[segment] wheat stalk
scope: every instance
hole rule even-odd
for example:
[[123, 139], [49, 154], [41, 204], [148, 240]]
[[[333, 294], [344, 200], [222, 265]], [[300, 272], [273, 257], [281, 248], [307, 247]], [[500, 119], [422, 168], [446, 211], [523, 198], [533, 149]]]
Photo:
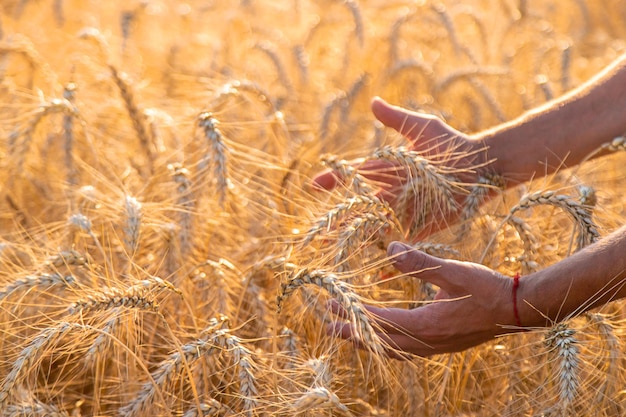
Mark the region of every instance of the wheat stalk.
[[124, 243], [129, 255], [133, 255], [138, 251], [140, 230], [142, 214], [142, 205], [136, 198], [126, 195], [124, 199], [124, 205], [126, 220], [124, 230]]
[[474, 217], [478, 212], [480, 205], [485, 202], [490, 192], [495, 189], [499, 190], [503, 190], [505, 186], [505, 182], [503, 177], [497, 174], [486, 174], [478, 176], [477, 184], [471, 186], [469, 193], [466, 197], [462, 206], [461, 219], [462, 223], [461, 230], [459, 234], [461, 236], [465, 235], [469, 229], [469, 225], [467, 221]]
[[581, 204], [570, 197], [566, 195], [561, 195], [557, 194], [553, 191], [540, 191], [523, 196], [520, 200], [519, 203], [510, 209], [510, 216], [520, 210], [527, 209], [537, 205], [549, 205], [560, 208], [569, 214], [574, 220], [578, 226], [580, 231], [579, 242], [579, 249], [598, 240], [600, 236], [597, 230], [597, 227], [590, 215]]
[[209, 399], [203, 401], [198, 407], [194, 407], [190, 409], [183, 414], [183, 417], [225, 417], [235, 415], [235, 412], [227, 406], [214, 399]]
[[76, 279], [71, 275], [62, 276], [57, 273], [50, 273], [52, 274], [42, 273], [44, 274], [32, 275], [20, 278], [12, 282], [0, 290], [0, 302], [1, 302], [14, 292], [20, 290], [28, 290], [37, 287], [49, 288], [53, 286], [57, 286], [70, 287], [76, 285]]
[[597, 392], [597, 397], [601, 403], [605, 398], [611, 400], [614, 396], [616, 383], [619, 379], [620, 366], [619, 362], [622, 355], [622, 351], [620, 342], [616, 334], [616, 328], [610, 321], [607, 316], [599, 313], [586, 313], [585, 315], [589, 322], [596, 326], [599, 331], [602, 338], [608, 349], [608, 362], [606, 365], [606, 369], [604, 381], [602, 385]]
[[212, 165], [216, 183], [217, 184], [218, 200], [219, 205], [223, 208], [226, 197], [226, 194], [229, 188], [229, 180], [227, 164], [227, 159], [228, 149], [224, 142], [224, 139], [220, 130], [218, 129], [219, 121], [213, 117], [213, 114], [209, 112], [203, 112], [198, 117], [198, 125], [204, 130], [205, 138], [207, 139], [210, 151], [201, 162], [199, 166], [200, 170], [203, 170], [205, 166]]
[[68, 413], [64, 411], [61, 411], [56, 407], [52, 405], [46, 404], [34, 398], [20, 404], [10, 404], [3, 410], [1, 415], [4, 417], [69, 417]]
[[281, 285], [281, 293], [277, 298], [277, 310], [280, 313], [284, 300], [292, 293], [299, 288], [306, 284], [310, 284], [326, 290], [339, 304], [345, 310], [349, 317], [350, 321], [354, 326], [360, 340], [366, 348], [378, 355], [385, 355], [385, 349], [380, 338], [374, 329], [363, 305], [358, 299], [358, 297], [348, 284], [342, 281], [335, 275], [323, 270], [312, 270], [303, 269], [291, 274], [287, 281]]
[[[67, 171], [67, 180], [70, 185], [75, 185], [78, 183], [77, 174], [75, 170], [72, 154], [74, 143], [74, 135], [73, 131], [74, 117], [74, 112], [65, 112], [63, 119], [63, 128], [65, 135], [65, 145], [64, 149], [65, 153], [65, 164]], [[73, 83], [69, 83], [64, 86], [63, 97], [74, 109], [75, 91], [77, 86]]]
[[137, 105], [135, 95], [130, 85], [129, 77], [124, 73], [120, 73], [115, 66], [109, 64], [109, 69], [111, 72], [114, 81], [119, 90], [129, 116], [131, 120], [141, 146], [147, 157], [149, 176], [154, 173], [155, 154], [152, 148], [152, 141], [149, 135], [146, 125], [146, 118], [144, 114]]
[[344, 405], [336, 394], [325, 387], [318, 386], [316, 387], [312, 387], [292, 403], [292, 408], [295, 413], [301, 413], [313, 410], [327, 409], [338, 411], [345, 415], [352, 416], [348, 408]]
[[318, 235], [324, 231], [328, 232], [340, 221], [350, 213], [358, 211], [375, 215], [379, 219], [383, 222], [392, 224], [399, 229], [402, 229], [395, 216], [393, 211], [387, 202], [382, 201], [376, 197], [362, 195], [349, 198], [336, 206], [321, 217], [317, 221], [307, 232], [301, 245], [307, 245]]
[[8, 399], [14, 391], [15, 387], [23, 382], [26, 377], [28, 372], [33, 370], [37, 361], [43, 354], [50, 347], [66, 334], [72, 330], [85, 330], [85, 326], [75, 323], [61, 322], [61, 323], [43, 330], [38, 334], [22, 349], [13, 363], [9, 372], [0, 385], [0, 410], [5, 409]]
[[508, 219], [508, 223], [514, 227], [523, 243], [524, 251], [523, 255], [517, 258], [521, 262], [522, 268], [522, 274], [528, 274], [537, 270], [538, 270], [539, 266], [536, 260], [538, 250], [540, 246], [529, 225], [522, 218], [515, 216], [510, 216]]
[[274, 47], [270, 43], [266, 42], [255, 43], [254, 48], [264, 53], [272, 62], [276, 70], [279, 79], [287, 91], [287, 96], [293, 95], [294, 88], [288, 76], [288, 74], [282, 61]]
[[21, 142], [18, 142], [19, 132], [15, 132], [10, 138], [9, 142], [11, 155], [16, 161], [16, 172], [22, 173], [26, 154], [28, 151], [35, 131], [44, 117], [56, 113], [62, 113], [65, 115], [74, 115], [78, 113], [73, 105], [66, 99], [53, 99], [48, 102], [42, 103], [35, 113], [34, 116], [21, 134], [22, 138]]
[[559, 407], [565, 415], [568, 415], [571, 406], [577, 395], [579, 387], [578, 373], [579, 367], [579, 353], [578, 342], [575, 336], [576, 330], [570, 328], [564, 323], [559, 323], [547, 332], [545, 340], [545, 344], [556, 357], [558, 361], [559, 399]]
[[240, 393], [244, 400], [244, 410], [247, 416], [251, 416], [257, 402], [256, 398], [257, 392], [254, 380], [253, 365], [251, 358], [251, 352], [246, 348], [242, 346], [239, 338], [231, 334], [229, 328], [219, 328], [223, 324], [212, 318], [209, 328], [204, 331], [204, 337], [181, 346], [179, 350], [169, 355], [151, 375], [151, 382], [146, 383], [132, 401], [120, 409], [120, 413], [128, 417], [143, 415], [149, 410], [153, 398], [157, 391], [166, 387], [180, 374], [185, 367], [191, 368], [201, 357], [210, 355], [217, 351], [227, 351], [232, 353], [235, 363], [239, 366]]
[[602, 145], [601, 145], [600, 149], [602, 150], [614, 152], [619, 151], [626, 151], [626, 137], [624, 136], [618, 136], [611, 141]]

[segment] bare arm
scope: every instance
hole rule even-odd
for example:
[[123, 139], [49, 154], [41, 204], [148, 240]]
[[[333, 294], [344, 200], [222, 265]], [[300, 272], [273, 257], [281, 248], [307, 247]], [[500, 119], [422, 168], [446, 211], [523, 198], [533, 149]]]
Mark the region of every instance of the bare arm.
[[[512, 288], [513, 280], [479, 264], [435, 258], [396, 241], [389, 246], [388, 253], [395, 261], [396, 269], [437, 285], [440, 289], [436, 296], [437, 301], [412, 310], [393, 308], [386, 309], [368, 306], [381, 330], [381, 337], [397, 349], [423, 356], [463, 350], [490, 340], [499, 335], [514, 332], [515, 318], [512, 300]], [[541, 271], [521, 278], [517, 296], [521, 323], [525, 327], [545, 326], [615, 299], [626, 297], [625, 279], [626, 275], [626, 226], [611, 235], [564, 260]], [[353, 338], [353, 327], [347, 323], [337, 323], [332, 331], [346, 338]]]
[[604, 70], [587, 82], [563, 96], [524, 114], [516, 119], [475, 135], [472, 138], [488, 146], [488, 157], [496, 159], [491, 168], [512, 181], [511, 185], [528, 180], [533, 177], [549, 174], [562, 167], [576, 165], [602, 144], [626, 132], [626, 55], [623, 55]]
[[622, 228], [598, 242], [578, 252], [556, 264], [521, 279], [519, 298], [519, 306], [522, 323], [528, 326], [535, 325], [546, 326], [546, 318], [541, 316], [538, 312], [542, 313], [554, 322], [585, 311], [615, 299], [626, 297], [626, 226]]

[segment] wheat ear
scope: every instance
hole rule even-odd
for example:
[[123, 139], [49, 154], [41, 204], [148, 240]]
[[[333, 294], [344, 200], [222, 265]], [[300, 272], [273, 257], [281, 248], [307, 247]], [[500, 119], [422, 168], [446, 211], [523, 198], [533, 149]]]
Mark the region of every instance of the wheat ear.
[[614, 152], [619, 151], [626, 151], [626, 136], [618, 136], [611, 141], [602, 145], [601, 145], [600, 149], [602, 150]]
[[62, 276], [57, 273], [53, 273], [49, 274], [45, 273], [44, 274], [32, 275], [20, 278], [12, 282], [0, 290], [0, 302], [1, 302], [12, 293], [18, 290], [26, 290], [37, 287], [49, 288], [53, 286], [60, 286], [69, 287], [75, 285], [76, 281], [74, 277], [70, 275]]
[[322, 164], [334, 171], [342, 180], [346, 182], [355, 194], [360, 195], [372, 195], [373, 191], [372, 187], [367, 183], [365, 179], [352, 164], [345, 160], [339, 158], [333, 155], [324, 155], [321, 159]]
[[36, 364], [37, 359], [40, 358], [45, 351], [62, 337], [70, 331], [75, 329], [84, 330], [85, 326], [75, 323], [61, 322], [61, 323], [43, 330], [30, 341], [21, 351], [13, 363], [11, 369], [0, 385], [0, 409], [5, 409], [9, 396], [14, 392], [14, 388], [24, 380], [28, 371], [32, 371]]
[[[63, 118], [63, 128], [65, 136], [65, 144], [64, 148], [65, 156], [65, 164], [67, 172], [67, 180], [69, 185], [75, 185], [78, 183], [77, 174], [74, 165], [72, 154], [74, 143], [74, 135], [73, 131], [74, 119], [74, 112], [65, 112]], [[63, 97], [71, 106], [75, 108], [74, 105], [76, 86], [74, 83], [69, 83], [65, 85], [63, 92]]]
[[178, 236], [181, 256], [185, 258], [191, 251], [193, 239], [193, 215], [194, 201], [192, 191], [192, 184], [189, 178], [189, 171], [180, 164], [169, 164], [168, 168], [177, 187], [176, 188], [177, 196], [176, 201], [179, 230]]
[[288, 73], [285, 68], [280, 57], [274, 47], [270, 43], [266, 42], [255, 43], [254, 48], [264, 53], [272, 62], [276, 70], [279, 79], [287, 91], [288, 96], [293, 96], [294, 88], [288, 76]]
[[347, 259], [353, 252], [354, 248], [368, 241], [374, 236], [378, 234], [383, 234], [392, 228], [400, 232], [401, 228], [398, 223], [391, 223], [387, 217], [382, 217], [372, 213], [365, 213], [355, 218], [346, 226], [342, 227], [336, 247], [337, 253], [334, 260], [335, 265], [339, 267], [338, 272], [346, 271], [347, 266], [343, 261]]
[[152, 147], [152, 142], [149, 136], [145, 116], [138, 106], [127, 75], [118, 71], [113, 65], [109, 65], [109, 69], [113, 77], [113, 79], [119, 90], [129, 116], [131, 120], [141, 146], [147, 157], [149, 173], [151, 176], [154, 172], [155, 155]]
[[139, 244], [140, 227], [142, 215], [142, 205], [136, 198], [126, 195], [124, 201], [124, 209], [126, 217], [126, 220], [124, 228], [124, 243], [129, 255], [131, 256], [137, 252]]
[[200, 403], [199, 407], [194, 407], [190, 409], [183, 414], [183, 417], [226, 417], [235, 415], [235, 412], [227, 406], [214, 399], [208, 399]]
[[426, 207], [434, 206], [440, 208], [443, 212], [448, 213], [456, 211], [458, 207], [454, 195], [454, 191], [464, 193], [465, 191], [457, 181], [452, 178], [452, 174], [456, 173], [456, 169], [437, 166], [425, 158], [418, 152], [410, 150], [404, 147], [396, 147], [387, 146], [375, 151], [373, 156], [377, 159], [389, 161], [400, 165], [407, 173], [408, 181], [404, 186], [399, 198], [398, 211], [410, 213], [407, 206], [415, 197]]
[[3, 411], [1, 415], [4, 417], [70, 417], [68, 413], [64, 411], [61, 411], [56, 407], [52, 405], [46, 404], [34, 398], [27, 400], [27, 402], [23, 400], [21, 404], [9, 404]]
[[85, 299], [75, 301], [69, 308], [68, 312], [72, 314], [89, 311], [101, 311], [121, 307], [152, 311], [158, 312], [158, 306], [154, 300], [148, 297], [153, 291], [168, 290], [182, 296], [181, 291], [176, 288], [169, 282], [157, 277], [152, 278], [141, 281], [125, 290], [121, 290], [116, 288], [109, 288], [99, 293], [89, 296]]
[[292, 293], [299, 288], [306, 284], [316, 285], [317, 287], [325, 289], [340, 305], [348, 314], [351, 322], [354, 326], [360, 340], [364, 345], [368, 349], [378, 355], [385, 355], [385, 349], [380, 338], [374, 329], [363, 305], [358, 299], [358, 297], [348, 284], [341, 280], [335, 275], [326, 271], [320, 270], [312, 270], [303, 269], [290, 275], [286, 282], [281, 285], [282, 292], [277, 298], [278, 313], [280, 313], [284, 301]]
[[225, 144], [223, 136], [221, 132], [218, 128], [219, 122], [210, 112], [203, 112], [198, 117], [198, 125], [204, 130], [205, 138], [207, 139], [210, 151], [207, 155], [201, 162], [199, 168], [202, 170], [205, 166], [212, 165], [216, 183], [217, 184], [218, 200], [219, 205], [223, 208], [229, 186], [229, 181], [227, 165], [227, 159], [228, 149]]
[[559, 399], [560, 401], [559, 406], [566, 416], [570, 408], [575, 399], [579, 388], [578, 372], [579, 366], [579, 353], [578, 342], [575, 336], [576, 330], [567, 327], [566, 323], [559, 323], [547, 332], [545, 342], [558, 361]]
[[382, 201], [376, 197], [372, 196], [356, 196], [349, 198], [336, 206], [319, 219], [307, 232], [302, 244], [305, 245], [311, 242], [316, 236], [324, 231], [329, 231], [340, 221], [349, 214], [356, 211], [361, 212], [371, 213], [378, 217], [381, 221], [393, 224], [399, 229], [402, 229], [393, 211], [387, 202]]
[[528, 209], [537, 205], [551, 205], [562, 209], [572, 217], [578, 226], [580, 231], [579, 242], [579, 249], [598, 240], [600, 236], [597, 230], [597, 227], [590, 215], [580, 203], [566, 195], [561, 195], [557, 194], [553, 191], [539, 191], [522, 197], [518, 204], [510, 209], [511, 216], [518, 211], [524, 209]]
[[606, 374], [603, 385], [598, 390], [597, 395], [600, 401], [605, 398], [612, 398], [615, 393], [615, 383], [619, 380], [620, 364], [620, 359], [622, 356], [622, 351], [620, 342], [616, 334], [614, 325], [609, 320], [607, 316], [599, 313], [587, 313], [586, 316], [590, 323], [596, 326], [608, 350], [608, 362], [606, 365]]
[[86, 257], [80, 253], [74, 250], [69, 250], [67, 251], [62, 251], [46, 260], [46, 264], [56, 268], [59, 268], [63, 266], [82, 266], [87, 265], [88, 261]]
[[486, 174], [479, 176], [477, 183], [470, 187], [469, 193], [466, 197], [462, 206], [461, 221], [463, 222], [461, 232], [459, 233], [462, 237], [468, 230], [469, 226], [466, 222], [476, 215], [481, 204], [485, 202], [490, 192], [495, 189], [498, 190], [503, 190], [505, 186], [505, 181], [503, 177], [497, 174]]
[[239, 338], [231, 334], [229, 328], [222, 328], [216, 319], [212, 319], [209, 328], [204, 332], [207, 336], [183, 345], [178, 351], [173, 353], [165, 360], [159, 366], [151, 375], [152, 382], [146, 383], [133, 401], [120, 409], [120, 413], [128, 417], [145, 414], [148, 410], [154, 396], [158, 390], [169, 385], [182, 371], [186, 366], [191, 368], [196, 361], [206, 355], [210, 355], [217, 350], [230, 352], [239, 368], [240, 393], [244, 400], [244, 411], [247, 416], [251, 416], [257, 403], [256, 397], [257, 393], [253, 371], [253, 364], [250, 351], [242, 345]]
[[303, 413], [312, 410], [326, 409], [339, 411], [345, 415], [352, 416], [348, 408], [344, 405], [336, 394], [325, 387], [318, 386], [311, 388], [295, 401], [292, 404], [293, 411], [297, 413]]
[[[38, 52], [29, 38], [20, 34], [15, 33], [11, 35], [11, 41], [4, 43], [0, 43], [0, 55], [4, 55], [8, 53], [18, 53], [22, 55], [29, 64], [31, 70], [31, 74], [37, 69], [40, 70], [48, 86], [56, 86], [57, 84], [56, 75]], [[29, 82], [30, 86], [32, 90], [33, 78], [32, 74]], [[3, 74], [0, 74], [0, 79], [3, 79]]]
[[76, 114], [76, 110], [72, 104], [66, 99], [53, 99], [48, 102], [44, 103], [38, 108], [30, 122], [21, 134], [22, 138], [21, 142], [18, 142], [19, 134], [20, 133], [16, 132], [10, 136], [10, 152], [16, 161], [16, 172], [22, 173], [26, 155], [30, 146], [35, 130], [44, 117], [56, 113], [62, 113], [66, 115], [71, 115]]
[[362, 14], [358, 2], [355, 0], [345, 0], [343, 2], [350, 11], [352, 15], [354, 22], [355, 27], [354, 31], [360, 46], [362, 47], [364, 43], [364, 27]]

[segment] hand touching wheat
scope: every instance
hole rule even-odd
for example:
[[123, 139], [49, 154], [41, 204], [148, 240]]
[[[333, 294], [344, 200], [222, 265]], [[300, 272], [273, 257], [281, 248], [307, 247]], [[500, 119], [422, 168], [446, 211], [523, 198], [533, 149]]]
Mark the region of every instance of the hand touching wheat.
[[[426, 159], [445, 166], [453, 167], [463, 183], [476, 183], [477, 175], [472, 168], [485, 166], [487, 157], [484, 146], [480, 142], [453, 128], [435, 116], [414, 112], [389, 104], [377, 97], [372, 102], [372, 111], [378, 120], [402, 134], [409, 142], [408, 149], [417, 152]], [[400, 164], [384, 160], [369, 160], [357, 166], [360, 174], [379, 187], [378, 196], [387, 201], [393, 206], [397, 205], [403, 187], [409, 179], [407, 169]], [[423, 223], [424, 227], [417, 232], [419, 236], [427, 235], [444, 227], [459, 217], [459, 210], [446, 210], [448, 211], [430, 213]], [[316, 176], [313, 181], [315, 186], [328, 190], [334, 188], [341, 180], [337, 173], [329, 170]], [[418, 216], [424, 216], [428, 210], [422, 206], [420, 200], [407, 206], [411, 212], [403, 217], [410, 223]], [[460, 203], [465, 199], [466, 195], [460, 192], [453, 197]], [[457, 187], [456, 191], [463, 191]]]

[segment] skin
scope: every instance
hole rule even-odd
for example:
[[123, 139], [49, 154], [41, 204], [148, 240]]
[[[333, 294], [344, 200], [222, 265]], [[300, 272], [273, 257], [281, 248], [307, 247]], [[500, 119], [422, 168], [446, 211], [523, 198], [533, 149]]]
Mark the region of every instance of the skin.
[[[523, 328], [516, 328], [512, 301], [513, 280], [480, 264], [440, 259], [415, 250], [400, 242], [391, 242], [387, 251], [399, 271], [418, 277], [439, 287], [435, 302], [413, 310], [367, 306], [381, 330], [380, 336], [399, 351], [425, 356], [463, 350], [490, 340], [500, 335], [535, 327], [543, 327], [616, 299], [626, 297], [624, 282], [626, 278], [626, 226], [600, 241], [545, 269], [521, 278], [516, 300]], [[518, 118], [489, 130], [472, 135], [459, 132], [436, 117], [409, 111], [389, 104], [378, 98], [372, 101], [372, 110], [377, 119], [404, 135], [409, 141], [409, 147], [437, 158], [451, 148], [468, 152], [470, 156], [452, 161], [459, 167], [481, 166], [473, 175], [480, 175], [485, 169], [504, 175], [508, 187], [580, 163], [602, 144], [626, 131], [626, 55], [586, 83], [562, 97], [524, 114]], [[382, 184], [380, 196], [393, 203], [395, 190], [404, 180], [402, 169], [375, 160], [359, 167], [363, 175]], [[332, 172], [323, 172], [314, 179], [314, 184], [325, 189], [333, 188], [339, 181]], [[338, 322], [328, 331], [347, 339], [354, 339], [353, 329], [349, 323]], [[422, 237], [456, 220], [453, 214], [444, 219], [432, 220], [422, 233]], [[333, 311], [342, 317], [339, 306], [331, 305]]]

